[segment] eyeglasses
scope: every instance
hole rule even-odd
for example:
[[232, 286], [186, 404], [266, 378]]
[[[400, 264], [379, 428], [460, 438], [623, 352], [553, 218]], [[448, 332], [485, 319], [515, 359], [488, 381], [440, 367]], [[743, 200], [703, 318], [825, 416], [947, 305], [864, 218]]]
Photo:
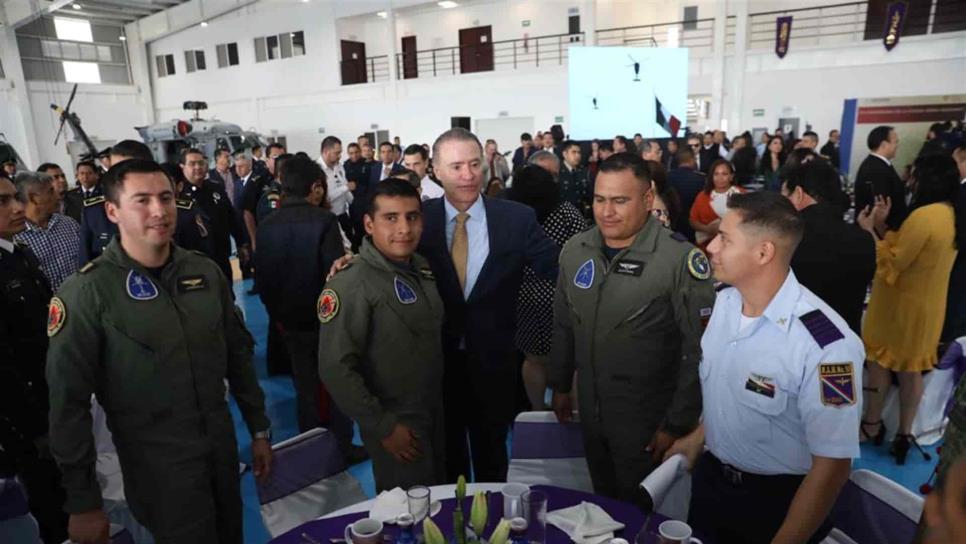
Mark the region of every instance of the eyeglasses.
[[700, 146], [700, 144], [690, 144], [688, 145], [692, 148], [699, 148]]

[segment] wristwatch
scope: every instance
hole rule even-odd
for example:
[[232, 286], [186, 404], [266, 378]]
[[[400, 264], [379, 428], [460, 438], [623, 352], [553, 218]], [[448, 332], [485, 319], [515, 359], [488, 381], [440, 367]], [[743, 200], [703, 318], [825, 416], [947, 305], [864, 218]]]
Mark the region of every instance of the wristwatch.
[[272, 433], [271, 432], [271, 428], [267, 428], [264, 430], [260, 431], [253, 434], [253, 440], [263, 439], [271, 442]]

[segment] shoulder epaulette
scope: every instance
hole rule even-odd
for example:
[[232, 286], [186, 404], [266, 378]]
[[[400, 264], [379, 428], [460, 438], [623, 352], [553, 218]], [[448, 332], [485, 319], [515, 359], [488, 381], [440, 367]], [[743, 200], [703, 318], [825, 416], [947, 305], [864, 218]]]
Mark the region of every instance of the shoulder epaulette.
[[833, 322], [820, 310], [814, 310], [799, 317], [806, 328], [822, 349], [828, 345], [836, 341], [844, 338], [843, 334]]
[[80, 268], [78, 272], [82, 274], [85, 274], [91, 270], [96, 267], [96, 265], [94, 261], [90, 261], [84, 265]]
[[105, 196], [101, 195], [97, 196], [91, 197], [84, 200], [84, 206], [87, 207], [91, 206], [105, 202]]
[[279, 200], [280, 198], [280, 194], [276, 192], [271, 192], [266, 195], [267, 200]]
[[676, 231], [671, 233], [671, 238], [679, 242], [688, 242], [689, 240], [686, 236]]
[[189, 210], [193, 207], [194, 201], [191, 199], [176, 199], [176, 204], [177, 208], [182, 209]]

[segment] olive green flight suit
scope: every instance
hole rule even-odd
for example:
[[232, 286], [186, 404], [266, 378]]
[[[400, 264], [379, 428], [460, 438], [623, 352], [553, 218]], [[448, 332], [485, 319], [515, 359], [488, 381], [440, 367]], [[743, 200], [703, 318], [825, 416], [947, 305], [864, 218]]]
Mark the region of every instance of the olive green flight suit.
[[578, 370], [579, 409], [587, 460], [596, 493], [638, 503], [644, 499], [637, 486], [654, 467], [644, 450], [658, 429], [680, 437], [696, 427], [702, 408], [698, 368], [703, 324], [710, 316], [715, 295], [705, 255], [650, 217], [632, 244], [608, 261], [598, 226], [571, 238], [562, 250], [554, 307], [554, 336], [547, 380], [555, 392], [570, 392], [574, 370]]
[[[443, 358], [441, 334], [444, 309], [428, 262], [414, 253], [410, 265], [396, 264], [388, 260], [366, 239], [352, 265], [329, 280], [318, 301], [319, 318], [321, 322], [319, 352], [320, 376], [341, 410], [359, 424], [363, 442], [371, 457], [377, 490], [443, 483], [445, 476], [442, 389]], [[390, 435], [398, 422], [410, 427], [417, 436], [422, 458], [413, 463], [401, 463], [381, 446], [381, 440]]]
[[104, 409], [122, 467], [126, 499], [135, 517], [160, 543], [241, 543], [243, 536], [237, 445], [226, 396], [225, 378], [251, 433], [269, 429], [263, 397], [252, 366], [253, 341], [233, 303], [227, 281], [217, 265], [207, 257], [172, 246], [172, 258], [156, 277], [126, 255], [116, 237], [101, 256], [69, 278], [52, 301], [48, 325], [50, 344], [47, 361], [47, 377], [50, 389], [50, 446], [63, 474], [68, 513], [80, 513], [102, 508], [101, 491], [95, 476], [96, 454], [91, 424], [90, 401], [92, 392]]

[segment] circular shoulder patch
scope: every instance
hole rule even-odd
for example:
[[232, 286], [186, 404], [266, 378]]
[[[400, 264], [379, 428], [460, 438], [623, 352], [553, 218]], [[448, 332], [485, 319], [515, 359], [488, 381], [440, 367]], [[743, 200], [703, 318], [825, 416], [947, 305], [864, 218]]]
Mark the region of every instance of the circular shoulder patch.
[[55, 296], [50, 300], [47, 327], [47, 333], [49, 337], [52, 337], [58, 333], [63, 326], [66, 319], [66, 309], [61, 299]]
[[700, 249], [694, 248], [689, 253], [687, 257], [687, 264], [689, 272], [693, 277], [699, 280], [706, 280], [710, 278], [711, 274], [711, 266], [705, 254]]
[[337, 314], [340, 308], [339, 298], [336, 292], [331, 289], [324, 289], [320, 295], [317, 302], [317, 314], [320, 322], [324, 324], [332, 320]]

